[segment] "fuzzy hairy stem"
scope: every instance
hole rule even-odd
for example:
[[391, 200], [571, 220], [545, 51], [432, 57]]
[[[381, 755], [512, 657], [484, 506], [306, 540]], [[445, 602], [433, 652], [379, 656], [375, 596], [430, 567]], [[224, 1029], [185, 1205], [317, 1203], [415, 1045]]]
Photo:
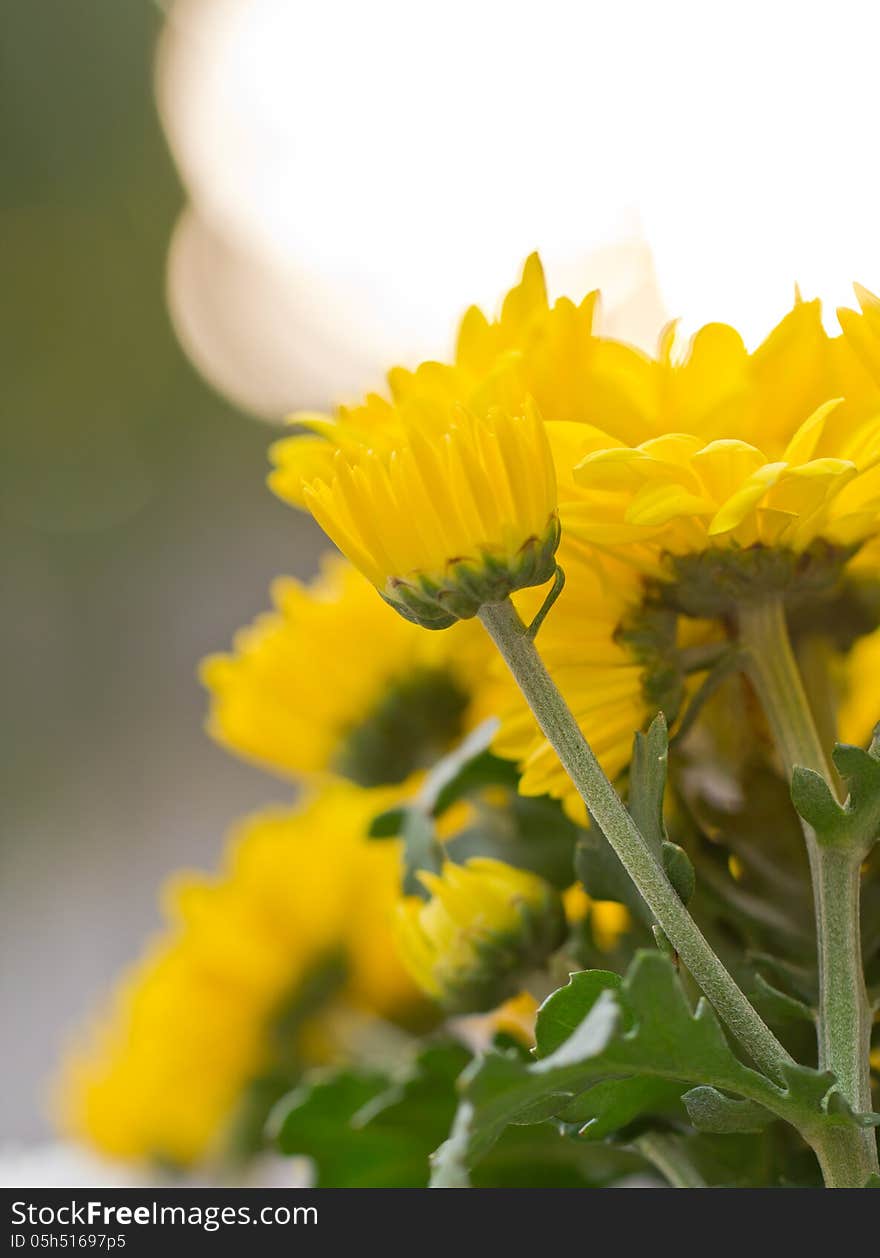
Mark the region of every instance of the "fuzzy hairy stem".
[[[861, 853], [821, 844], [811, 826], [803, 824], [813, 886], [819, 978], [819, 1066], [834, 1072], [843, 1095], [856, 1112], [870, 1112], [869, 1046], [871, 1021], [862, 965], [859, 912]], [[835, 778], [828, 764], [789, 639], [782, 599], [741, 607], [738, 617], [741, 642], [746, 649], [746, 667], [761, 701], [789, 779], [795, 766], [804, 766], [821, 774], [834, 789]], [[876, 1138], [872, 1130], [853, 1129], [836, 1135], [827, 1149], [817, 1151], [828, 1186], [860, 1187], [878, 1167]]]
[[675, 891], [598, 762], [577, 723], [545, 667], [528, 632], [509, 599], [501, 603], [485, 605], [478, 615], [506, 662], [535, 717], [595, 821], [602, 830], [650, 910], [707, 998], [758, 1066], [778, 1080], [780, 1068], [792, 1059], [758, 1014], [719, 959]]

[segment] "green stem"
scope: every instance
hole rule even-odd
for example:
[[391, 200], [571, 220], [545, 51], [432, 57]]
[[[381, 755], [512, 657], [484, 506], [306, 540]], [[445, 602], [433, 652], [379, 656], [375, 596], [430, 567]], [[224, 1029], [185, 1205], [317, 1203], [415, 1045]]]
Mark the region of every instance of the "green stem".
[[[835, 1073], [842, 1094], [857, 1113], [870, 1112], [869, 1046], [871, 1022], [862, 966], [859, 911], [861, 853], [820, 844], [812, 828], [803, 824], [813, 884], [819, 976], [819, 1066]], [[789, 776], [798, 764], [820, 773], [832, 786], [835, 780], [823, 749], [789, 640], [782, 599], [775, 599], [739, 609], [740, 638], [747, 652], [746, 667], [758, 694]], [[826, 1179], [849, 1180], [848, 1186], [861, 1186], [878, 1166], [876, 1140], [872, 1130], [842, 1129], [834, 1139], [834, 1147], [819, 1153]]]
[[704, 1188], [708, 1186], [703, 1178], [682, 1151], [674, 1138], [658, 1132], [647, 1132], [635, 1139], [632, 1146], [662, 1174], [672, 1188]]
[[652, 913], [707, 998], [754, 1060], [765, 1071], [779, 1080], [781, 1067], [792, 1062], [790, 1056], [768, 1028], [710, 946], [652, 854], [626, 808], [602, 770], [577, 723], [547, 671], [527, 631], [510, 600], [484, 606], [478, 615], [498, 648], [538, 722], [595, 821], [604, 833]]

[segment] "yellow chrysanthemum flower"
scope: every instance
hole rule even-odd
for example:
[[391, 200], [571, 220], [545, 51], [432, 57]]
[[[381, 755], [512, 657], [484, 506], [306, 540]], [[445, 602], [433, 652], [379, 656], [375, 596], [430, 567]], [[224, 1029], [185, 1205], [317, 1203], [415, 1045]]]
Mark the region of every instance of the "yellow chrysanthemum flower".
[[416, 990], [397, 959], [390, 932], [399, 890], [399, 847], [394, 841], [372, 842], [364, 838], [368, 822], [387, 801], [387, 792], [366, 792], [340, 782], [295, 811], [272, 811], [250, 818], [233, 833], [224, 868], [216, 878], [186, 874], [173, 880], [166, 895], [166, 929], [122, 982], [106, 1015], [65, 1063], [58, 1089], [59, 1116], [67, 1132], [113, 1157], [156, 1160], [181, 1167], [220, 1152], [248, 1086], [268, 1071], [290, 1069], [316, 1041], [326, 1048], [333, 1013], [343, 1009], [384, 1016], [398, 1015], [417, 1000]]
[[817, 444], [817, 456], [833, 455], [850, 430], [879, 410], [880, 388], [848, 337], [832, 337], [824, 329], [820, 302], [799, 299], [756, 350], [749, 352], [736, 329], [721, 323], [707, 324], [682, 346], [676, 323], [669, 324], [660, 338], [657, 355], [653, 357], [622, 343], [603, 339], [592, 350], [584, 383], [592, 403], [569, 412], [542, 407], [547, 420], [577, 419], [603, 431], [616, 444], [634, 445], [675, 432], [703, 437], [704, 443], [732, 437], [759, 446], [772, 461], [781, 458], [806, 417], [832, 398], [845, 398]]
[[[606, 440], [598, 430], [584, 431], [571, 485], [567, 478], [561, 511], [565, 527], [597, 547], [612, 549], [646, 574], [682, 586], [681, 605], [692, 615], [729, 610], [741, 597], [794, 587], [804, 590], [832, 581], [854, 552], [880, 529], [880, 391], [847, 337], [832, 338], [823, 330], [818, 302], [799, 302], [756, 352], [748, 353], [733, 328], [710, 324], [694, 337], [682, 356], [675, 352], [673, 330], [665, 337], [656, 361], [620, 346], [617, 357], [621, 387], [628, 380], [633, 404], [628, 426], [645, 434], [636, 444], [621, 439], [614, 422], [605, 425]], [[577, 440], [569, 440], [568, 455], [576, 453]], [[695, 567], [693, 556], [708, 556]]]
[[846, 548], [876, 533], [880, 503], [880, 479], [874, 474], [880, 454], [880, 417], [867, 420], [839, 446], [837, 456], [814, 457], [828, 418], [838, 402], [832, 399], [806, 418], [778, 459], [772, 459], [757, 446], [733, 436], [708, 442], [699, 436], [673, 432], [632, 447], [619, 446], [587, 454], [575, 470], [575, 481], [585, 492], [582, 500], [567, 507], [566, 523], [581, 536], [600, 545], [643, 543], [674, 555], [717, 547], [740, 549], [763, 544], [803, 553], [818, 539]]
[[[440, 629], [475, 615], [484, 603], [498, 602], [517, 589], [545, 583], [553, 575], [559, 535], [554, 465], [545, 429], [534, 407], [527, 402], [521, 415], [492, 409], [484, 419], [461, 408], [452, 408], [438, 423], [426, 411], [421, 425], [407, 421], [403, 432], [387, 449], [364, 443], [338, 446], [330, 475], [305, 485], [305, 503], [333, 541], [373, 583], [388, 603], [405, 617], [427, 628]], [[289, 442], [274, 447], [281, 474], [270, 477], [271, 486], [285, 497], [285, 464]]]
[[490, 858], [473, 858], [461, 866], [446, 862], [440, 875], [424, 871], [418, 875], [430, 898], [407, 897], [398, 907], [396, 936], [403, 961], [422, 990], [451, 1011], [466, 1012], [490, 1009], [519, 990], [524, 973], [541, 965], [563, 940], [566, 918], [559, 894], [539, 876]]
[[876, 387], [880, 392], [880, 299], [862, 286], [856, 284], [855, 288], [862, 314], [846, 309], [838, 309], [838, 315], [847, 343], [875, 383]]
[[602, 398], [602, 371], [596, 360], [606, 344], [593, 333], [598, 293], [589, 293], [578, 306], [565, 297], [550, 305], [542, 265], [535, 253], [525, 263], [521, 280], [505, 297], [498, 320], [490, 320], [476, 306], [469, 309], [462, 320], [452, 363], [424, 362], [413, 371], [397, 366], [388, 373], [388, 397], [371, 394], [359, 405], [339, 407], [333, 416], [311, 413], [296, 413], [291, 421], [307, 431], [279, 443], [273, 485], [284, 500], [303, 507], [303, 486], [316, 480], [331, 480], [336, 449], [355, 449], [362, 445], [387, 450], [405, 434], [407, 423], [423, 424], [427, 414], [437, 423], [456, 405], [483, 416], [495, 406], [517, 414], [531, 397], [546, 419], [596, 422], [616, 405], [614, 398]]
[[233, 655], [215, 655], [205, 660], [200, 674], [212, 697], [208, 730], [224, 747], [291, 777], [335, 772], [368, 787], [396, 783], [434, 762], [484, 716], [477, 691], [492, 651], [477, 625], [462, 624], [441, 635], [427, 634], [399, 617], [378, 599], [369, 582], [342, 558], [328, 556], [317, 579], [307, 586], [288, 578], [273, 585], [275, 609], [236, 635]]

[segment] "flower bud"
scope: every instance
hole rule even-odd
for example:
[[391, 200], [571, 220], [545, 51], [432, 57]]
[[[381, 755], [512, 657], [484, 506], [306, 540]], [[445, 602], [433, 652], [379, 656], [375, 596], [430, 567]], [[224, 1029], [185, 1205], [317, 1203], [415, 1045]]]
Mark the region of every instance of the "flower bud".
[[446, 862], [440, 875], [422, 871], [418, 877], [431, 897], [426, 901], [410, 896], [398, 908], [396, 940], [404, 963], [421, 988], [451, 1012], [462, 1013], [487, 1010], [520, 990], [523, 974], [542, 965], [565, 937], [565, 917], [560, 895], [539, 876], [490, 858], [473, 858], [461, 866]]

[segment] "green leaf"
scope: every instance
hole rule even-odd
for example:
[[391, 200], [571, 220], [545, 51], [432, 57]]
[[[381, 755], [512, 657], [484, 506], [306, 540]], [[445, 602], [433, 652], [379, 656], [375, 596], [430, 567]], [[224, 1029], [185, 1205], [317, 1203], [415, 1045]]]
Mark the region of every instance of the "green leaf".
[[[717, 1134], [692, 1130], [663, 1131], [664, 1142], [681, 1155], [703, 1179], [708, 1187], [741, 1188], [756, 1188], [802, 1186], [818, 1188], [822, 1186], [817, 1163], [811, 1151], [792, 1129], [780, 1125], [757, 1134]], [[645, 1150], [643, 1140], [636, 1138], [633, 1143], [641, 1151]], [[650, 1159], [662, 1171], [656, 1160]]]
[[757, 973], [754, 980], [753, 1002], [764, 1015], [774, 1020], [798, 1020], [814, 1024], [816, 1020], [816, 1011], [804, 1002], [782, 991], [771, 983], [761, 974]]
[[403, 861], [404, 869], [402, 887], [405, 894], [427, 898], [427, 892], [415, 876], [421, 869], [437, 873], [441, 871], [444, 858], [443, 848], [436, 835], [432, 818], [415, 807], [407, 809], [403, 826], [404, 856]]
[[532, 798], [518, 795], [514, 786], [502, 807], [477, 802], [476, 821], [444, 844], [448, 858], [460, 863], [472, 857], [491, 857], [538, 874], [558, 889], [563, 890], [572, 884], [575, 845], [583, 830], [567, 817], [558, 801], [543, 797]]
[[792, 773], [791, 794], [794, 805], [801, 817], [820, 835], [830, 837], [845, 827], [845, 814], [824, 777], [815, 770], [802, 766], [795, 766]]
[[668, 767], [668, 739], [666, 721], [663, 713], [658, 713], [646, 733], [637, 732], [634, 737], [630, 774], [628, 804], [631, 815], [657, 860], [661, 859], [662, 844], [667, 838], [663, 815], [663, 803]]
[[621, 986], [623, 981], [620, 975], [611, 971], [599, 970], [587, 970], [571, 975], [567, 985], [553, 993], [541, 1007], [536, 1025], [536, 1053], [539, 1058], [547, 1057], [558, 1049], [571, 1035], [583, 1021], [601, 994], [606, 990], [617, 991]]
[[[407, 1077], [397, 1080], [380, 1073], [348, 1070], [319, 1073], [277, 1105], [272, 1118], [276, 1137], [284, 1153], [310, 1156], [315, 1163], [318, 1187], [425, 1187], [429, 1176], [429, 1155], [446, 1134], [454, 1117], [457, 1098], [453, 1084], [469, 1056], [459, 1044], [432, 1045], [419, 1056]], [[474, 1176], [474, 1187], [598, 1187], [641, 1169], [641, 1161], [630, 1153], [601, 1146], [595, 1148], [569, 1140], [557, 1125], [509, 1130]]]
[[667, 840], [663, 842], [661, 851], [663, 867], [679, 898], [686, 904], [690, 901], [694, 893], [696, 884], [696, 877], [693, 864], [683, 848]]
[[628, 808], [642, 835], [655, 857], [662, 865], [679, 898], [686, 904], [691, 898], [695, 888], [695, 875], [692, 863], [683, 849], [669, 840], [664, 820], [663, 807], [668, 771], [668, 731], [665, 717], [662, 712], [657, 715], [646, 733], [636, 732], [634, 739], [629, 781]]
[[396, 837], [402, 832], [406, 817], [407, 808], [400, 806], [395, 806], [384, 811], [373, 818], [368, 829], [368, 837], [378, 839]]
[[515, 792], [519, 776], [515, 763], [501, 758], [486, 749], [462, 764], [456, 773], [447, 780], [437, 794], [433, 806], [434, 815], [440, 815], [458, 800], [486, 787], [494, 785], [506, 786]]
[[[491, 1054], [470, 1066], [460, 1080], [461, 1104], [449, 1142], [436, 1156], [437, 1174], [446, 1174], [449, 1167], [468, 1167], [485, 1155], [507, 1125], [537, 1123], [553, 1116], [565, 1121], [579, 1121], [584, 1115], [603, 1132], [637, 1117], [640, 1099], [649, 1107], [669, 1102], [671, 1090], [636, 1087], [631, 1080], [657, 1080], [686, 1085], [705, 1085], [763, 1107], [772, 1116], [783, 1118], [801, 1128], [823, 1122], [852, 1121], [852, 1117], [827, 1110], [826, 1102], [834, 1084], [833, 1076], [794, 1065], [785, 1069], [782, 1084], [771, 1080], [742, 1063], [732, 1051], [713, 1010], [702, 998], [692, 1010], [671, 961], [658, 952], [640, 952], [620, 987], [601, 975], [589, 980], [576, 975], [569, 986], [549, 997], [538, 1013], [538, 1046], [550, 1050], [530, 1064], [503, 1054]], [[565, 1039], [559, 1038], [576, 1021], [579, 1004], [583, 1015]]]
[[[687, 904], [695, 889], [695, 874], [690, 859], [682, 848], [668, 839], [663, 814], [663, 804], [668, 772], [668, 735], [665, 717], [661, 711], [645, 733], [637, 732], [634, 737], [628, 789], [628, 809], [652, 854], [663, 867], [679, 897]], [[653, 918], [598, 826], [594, 824], [578, 845], [575, 861], [576, 870], [588, 893], [596, 899], [611, 899], [622, 903], [648, 926], [653, 926]]]
[[847, 785], [849, 793], [845, 804], [841, 807], [823, 777], [815, 771], [799, 766], [793, 770], [791, 789], [792, 798], [797, 810], [813, 829], [822, 844], [850, 848], [866, 855], [880, 834], [880, 744], [874, 740], [869, 751], [856, 746], [836, 744], [832, 756], [837, 772]]
[[681, 1117], [681, 1100], [683, 1085], [679, 1082], [656, 1077], [636, 1075], [628, 1078], [603, 1080], [589, 1087], [559, 1113], [560, 1120], [574, 1127], [579, 1138], [592, 1141], [601, 1140], [620, 1132], [646, 1116], [674, 1121]]
[[692, 1124], [698, 1131], [723, 1134], [745, 1134], [763, 1131], [775, 1118], [767, 1109], [750, 1101], [730, 1098], [711, 1086], [701, 1085], [684, 1093], [682, 1099]]
[[271, 1120], [282, 1153], [309, 1156], [316, 1164], [318, 1187], [425, 1187], [429, 1176], [428, 1156], [448, 1130], [455, 1111], [455, 1081], [470, 1057], [459, 1044], [444, 1044], [427, 1047], [404, 1080], [394, 1081], [381, 1074], [346, 1071], [330, 1075], [319, 1074], [278, 1103]]

